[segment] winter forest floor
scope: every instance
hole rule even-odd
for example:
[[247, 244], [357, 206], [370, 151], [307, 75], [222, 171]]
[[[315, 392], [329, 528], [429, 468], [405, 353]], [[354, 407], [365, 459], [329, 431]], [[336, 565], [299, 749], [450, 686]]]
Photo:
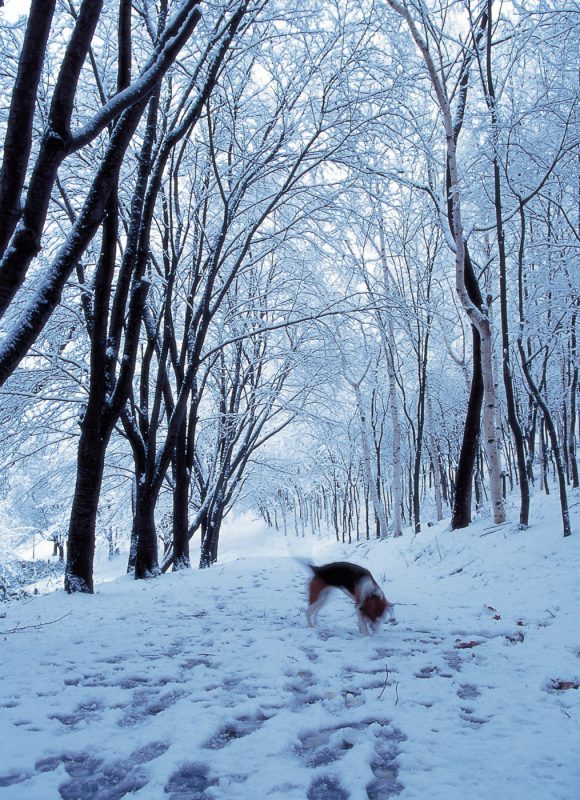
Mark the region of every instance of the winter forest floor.
[[[312, 537], [301, 540], [261, 529], [245, 518], [224, 532], [221, 561], [213, 569], [168, 575], [152, 582], [135, 582], [124, 576], [98, 584], [96, 596], [68, 596], [62, 591], [0, 606], [0, 800], [262, 800], [357, 800], [484, 799], [573, 800], [580, 795], [580, 748], [580, 496], [571, 496], [574, 536], [563, 540], [555, 499], [536, 498], [532, 510], [534, 523], [526, 533], [516, 532], [513, 522], [498, 528], [483, 519], [461, 533], [449, 533], [447, 521], [415, 537], [347, 546]], [[318, 563], [344, 557], [369, 567], [395, 605], [397, 620], [366, 639], [358, 633], [353, 605], [338, 592], [322, 610], [315, 631], [304, 626], [306, 573], [291, 555], [309, 556]]]

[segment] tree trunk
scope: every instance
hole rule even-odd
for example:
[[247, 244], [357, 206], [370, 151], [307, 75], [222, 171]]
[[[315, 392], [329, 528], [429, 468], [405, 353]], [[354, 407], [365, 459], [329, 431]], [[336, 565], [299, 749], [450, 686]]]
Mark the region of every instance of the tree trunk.
[[137, 543], [135, 563], [135, 579], [147, 579], [157, 577], [160, 573], [158, 558], [157, 536], [154, 516], [156, 501], [156, 496], [151, 496], [147, 482], [141, 483], [138, 476], [135, 514], [133, 520], [133, 531]]
[[426, 372], [429, 335], [429, 322], [427, 322], [427, 329], [425, 335], [423, 355], [418, 358], [418, 375], [419, 395], [417, 409], [417, 434], [413, 470], [413, 509], [414, 529], [415, 535], [421, 531], [420, 502], [420, 478], [422, 462], [423, 443], [425, 414], [425, 398], [427, 378]]
[[518, 340], [519, 349], [523, 371], [529, 386], [541, 410], [551, 443], [558, 481], [563, 531], [563, 537], [571, 536], [571, 524], [567, 497], [565, 471], [562, 461], [558, 439], [558, 435], [549, 410], [533, 380], [521, 341], [522, 340]]
[[2, 211], [0, 218], [0, 257], [3, 255], [21, 214], [21, 194], [25, 181], [28, 162], [32, 144], [32, 134], [37, 91], [40, 78], [55, 7], [55, 0], [32, 0], [15, 84], [13, 90], [3, 150], [2, 168], [0, 172], [0, 207]]
[[68, 593], [80, 592], [93, 593], [93, 567], [95, 544], [95, 530], [98, 506], [103, 474], [105, 457], [109, 436], [104, 436], [96, 419], [89, 422], [85, 419], [79, 442], [76, 481], [71, 511], [67, 545], [67, 559], [64, 586]]
[[530, 497], [523, 435], [517, 414], [510, 363], [510, 343], [508, 325], [507, 284], [507, 262], [505, 248], [505, 236], [503, 221], [500, 168], [497, 150], [499, 138], [495, 91], [491, 65], [492, 43], [492, 0], [488, 0], [487, 22], [488, 26], [487, 44], [486, 97], [491, 116], [494, 149], [492, 159], [494, 179], [494, 200], [499, 261], [499, 274], [503, 376], [508, 418], [516, 453], [520, 492], [520, 514], [519, 523], [521, 530], [528, 527]]
[[427, 385], [426, 390], [426, 405], [428, 432], [428, 448], [433, 470], [434, 492], [434, 496], [436, 512], [436, 519], [439, 523], [443, 518], [441, 476], [439, 449], [434, 432], [433, 414], [431, 397]]
[[445, 86], [442, 82], [442, 75], [435, 63], [427, 42], [420, 33], [408, 7], [397, 0], [388, 0], [389, 4], [406, 20], [414, 40], [424, 59], [443, 119], [446, 144], [446, 159], [448, 186], [449, 223], [455, 246], [455, 274], [457, 295], [472, 325], [476, 327], [480, 336], [482, 375], [485, 401], [483, 417], [483, 425], [490, 477], [491, 504], [494, 521], [499, 524], [505, 522], [505, 509], [501, 489], [501, 466], [494, 424], [495, 407], [497, 403], [493, 378], [491, 329], [488, 315], [483, 305], [474, 304], [469, 294], [466, 255], [461, 207], [460, 176], [457, 154], [457, 130], [453, 123], [450, 104]]
[[386, 538], [388, 534], [388, 526], [384, 506], [379, 497], [371, 466], [371, 458], [366, 418], [360, 388], [360, 384], [351, 383], [355, 392], [361, 435], [363, 454], [363, 470], [372, 501], [375, 514], [379, 524], [380, 534], [381, 538]]
[[[579, 488], [579, 473], [576, 455], [576, 440], [577, 406], [578, 380], [579, 369], [577, 363], [577, 349], [576, 326], [577, 315], [575, 311], [571, 319], [570, 356], [572, 375], [570, 386], [570, 417], [568, 431], [568, 449], [573, 488]], [[580, 300], [576, 300], [576, 306], [580, 305]]]
[[173, 552], [174, 556], [173, 569], [175, 571], [191, 567], [189, 541], [188, 505], [189, 501], [189, 477], [186, 459], [186, 425], [184, 420], [177, 434], [174, 459], [173, 477], [174, 481], [173, 498]]
[[466, 416], [463, 431], [462, 443], [456, 472], [451, 525], [452, 530], [467, 527], [471, 521], [471, 507], [473, 478], [477, 455], [480, 431], [481, 408], [483, 401], [483, 383], [481, 370], [480, 339], [477, 329], [472, 327], [473, 372]]
[[219, 537], [224, 510], [220, 501], [216, 500], [209, 512], [206, 516], [202, 526], [202, 537], [199, 567], [202, 569], [210, 567], [217, 562]]

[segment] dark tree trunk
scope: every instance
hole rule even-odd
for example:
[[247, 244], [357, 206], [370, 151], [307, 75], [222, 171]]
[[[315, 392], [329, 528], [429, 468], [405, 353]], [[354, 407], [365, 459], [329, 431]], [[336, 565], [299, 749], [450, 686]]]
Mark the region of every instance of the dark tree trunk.
[[218, 550], [219, 538], [221, 530], [221, 525], [223, 520], [224, 508], [222, 507], [217, 510], [212, 519], [213, 535], [212, 534], [211, 553], [212, 563], [216, 563], [218, 559]]
[[[42, 233], [52, 190], [60, 164], [71, 151], [70, 124], [79, 77], [102, 9], [103, 0], [86, 1], [81, 4], [56, 81], [46, 125], [37, 158], [29, 179], [29, 185], [21, 217], [10, 247], [5, 252], [0, 267], [0, 315], [4, 314], [24, 280], [29, 265], [40, 249]], [[31, 9], [33, 16], [29, 21], [29, 26], [39, 24], [39, 35], [32, 37], [28, 47], [41, 48], [50, 27], [50, 19], [41, 13], [44, 19], [39, 18], [40, 3], [33, 3]], [[24, 181], [26, 164], [20, 162], [13, 191]], [[10, 215], [14, 220], [14, 201], [19, 200], [19, 196], [9, 203]], [[8, 129], [8, 137], [21, 135], [18, 129]], [[10, 237], [12, 231], [8, 226], [3, 237]], [[23, 51], [20, 62], [31, 54]], [[19, 122], [16, 115], [11, 121], [15, 127]], [[16, 167], [16, 163], [5, 174], [6, 178]], [[35, 64], [33, 68], [38, 69], [41, 64]], [[35, 77], [31, 73], [31, 85]], [[50, 17], [50, 3], [47, 7]]]
[[13, 325], [7, 344], [0, 346], [0, 386], [10, 377], [35, 341], [61, 299], [63, 289], [72, 271], [86, 250], [101, 224], [106, 203], [127, 148], [151, 94], [156, 88], [196, 26], [201, 16], [196, 3], [186, 1], [160, 37], [156, 58], [146, 67], [144, 75], [123, 93], [122, 97], [117, 96], [106, 113], [99, 114], [82, 128], [83, 134], [71, 138], [69, 127], [78, 79], [100, 14], [103, 0], [85, 1], [81, 6], [56, 84], [52, 100], [48, 126], [31, 176], [21, 219], [0, 263], [0, 315], [9, 306], [41, 244], [41, 237], [52, 190], [60, 164], [71, 153], [82, 148], [101, 133], [108, 124], [117, 119], [103, 159], [87, 193], [84, 204], [63, 245], [47, 271], [42, 275], [43, 283], [33, 296], [26, 310]]
[[157, 537], [154, 516], [156, 502], [156, 497], [152, 498], [145, 486], [143, 491], [138, 486], [136, 508], [133, 523], [133, 530], [136, 535], [137, 545], [135, 563], [135, 579], [147, 579], [157, 577], [160, 573], [158, 557]]
[[481, 411], [483, 400], [483, 380], [481, 366], [479, 332], [472, 326], [473, 373], [466, 417], [464, 426], [462, 444], [456, 473], [451, 526], [452, 530], [467, 527], [471, 521], [471, 503], [473, 476], [477, 455], [479, 442]]
[[173, 502], [173, 569], [178, 570], [191, 567], [189, 541], [188, 507], [189, 495], [189, 478], [186, 457], [186, 433], [184, 421], [177, 435], [174, 460], [173, 477], [174, 481]]
[[93, 568], [96, 520], [104, 467], [106, 451], [116, 418], [107, 413], [111, 408], [105, 403], [106, 393], [106, 336], [107, 314], [111, 287], [115, 266], [116, 241], [118, 230], [117, 196], [114, 190], [108, 202], [108, 213], [104, 221], [100, 255], [93, 288], [93, 304], [89, 327], [91, 340], [89, 396], [84, 416], [81, 423], [81, 433], [78, 450], [76, 484], [69, 524], [65, 581], [66, 592], [93, 592]]
[[85, 417], [79, 443], [76, 483], [71, 512], [67, 546], [67, 561], [65, 571], [65, 590], [69, 593], [78, 592], [93, 593], [93, 566], [95, 542], [95, 531], [97, 512], [104, 467], [105, 454], [109, 437], [101, 434], [98, 419], [89, 420]]
[[206, 516], [202, 525], [202, 537], [200, 559], [199, 567], [202, 569], [210, 567], [217, 562], [218, 554], [219, 535], [223, 518], [224, 510], [222, 502], [216, 499], [209, 512]]
[[201, 522], [201, 543], [199, 568], [202, 569], [209, 568], [212, 564], [211, 556], [212, 546], [212, 526], [207, 514]]
[[549, 410], [547, 405], [543, 399], [540, 392], [536, 386], [530, 371], [528, 362], [524, 351], [520, 341], [518, 342], [523, 369], [525, 377], [537, 403], [541, 410], [546, 428], [550, 439], [558, 481], [563, 531], [563, 536], [566, 537], [571, 534], [571, 524], [567, 496], [565, 472], [558, 441], [558, 435]]
[[[577, 363], [577, 349], [576, 326], [577, 315], [576, 312], [572, 316], [571, 323], [570, 356], [572, 375], [570, 386], [570, 416], [569, 427], [567, 432], [568, 438], [568, 451], [570, 462], [570, 468], [573, 488], [577, 488], [580, 486], [578, 466], [576, 456], [576, 435], [577, 411], [578, 375], [579, 371]], [[580, 305], [580, 300], [576, 300], [576, 306]]]
[[55, 0], [32, 0], [16, 81], [13, 91], [5, 138], [2, 168], [0, 172], [0, 207], [2, 211], [0, 218], [0, 255], [1, 257], [20, 218], [21, 210], [21, 194], [25, 181], [32, 140], [32, 133], [37, 91], [55, 7]]
[[[473, 370], [471, 386], [459, 460], [453, 488], [453, 503], [451, 529], [454, 530], [468, 526], [471, 521], [471, 498], [473, 477], [479, 443], [484, 388], [481, 358], [481, 341], [478, 331], [472, 325], [472, 352]], [[462, 127], [466, 106], [471, 64], [473, 57], [473, 51], [466, 55], [462, 70], [457, 120], [455, 121], [453, 135], [456, 144]], [[483, 300], [477, 277], [473, 268], [467, 243], [464, 243], [464, 277], [466, 290], [472, 303], [478, 308], [482, 308]], [[452, 235], [455, 239], [454, 221], [454, 211], [449, 160], [446, 164], [447, 208], [447, 217]], [[475, 35], [476, 48], [485, 33], [487, 24], [487, 14], [483, 13], [479, 21], [479, 29]]]

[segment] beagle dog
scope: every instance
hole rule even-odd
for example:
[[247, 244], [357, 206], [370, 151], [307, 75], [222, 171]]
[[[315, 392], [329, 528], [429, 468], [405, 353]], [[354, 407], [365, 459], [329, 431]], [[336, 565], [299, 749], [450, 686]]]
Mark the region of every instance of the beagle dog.
[[333, 562], [322, 566], [308, 565], [313, 574], [309, 584], [307, 620], [309, 626], [313, 627], [318, 613], [328, 598], [330, 591], [334, 588], [338, 588], [355, 601], [359, 630], [364, 635], [368, 635], [369, 631], [368, 626], [375, 627], [382, 616], [388, 611], [390, 619], [394, 621], [393, 609], [392, 604], [388, 602], [376, 581], [368, 570], [358, 565], [348, 562]]

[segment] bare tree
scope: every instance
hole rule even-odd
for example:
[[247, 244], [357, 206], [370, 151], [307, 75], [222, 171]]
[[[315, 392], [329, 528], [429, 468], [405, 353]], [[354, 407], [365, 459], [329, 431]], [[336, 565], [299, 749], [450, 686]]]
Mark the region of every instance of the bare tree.
[[449, 188], [452, 213], [452, 231], [454, 240], [456, 288], [458, 296], [467, 315], [479, 334], [481, 349], [482, 377], [485, 399], [483, 413], [484, 441], [489, 465], [491, 505], [494, 521], [502, 524], [505, 520], [505, 508], [501, 482], [501, 463], [494, 422], [494, 418], [497, 401], [492, 368], [493, 353], [492, 346], [492, 331], [488, 312], [485, 305], [477, 306], [472, 300], [466, 281], [465, 247], [461, 203], [461, 177], [457, 154], [457, 143], [450, 99], [445, 82], [441, 78], [441, 72], [437, 67], [427, 41], [421, 33], [409, 9], [395, 0], [388, 0], [389, 4], [406, 21], [414, 41], [424, 59], [442, 117], [446, 144], [447, 167], [449, 174]]

